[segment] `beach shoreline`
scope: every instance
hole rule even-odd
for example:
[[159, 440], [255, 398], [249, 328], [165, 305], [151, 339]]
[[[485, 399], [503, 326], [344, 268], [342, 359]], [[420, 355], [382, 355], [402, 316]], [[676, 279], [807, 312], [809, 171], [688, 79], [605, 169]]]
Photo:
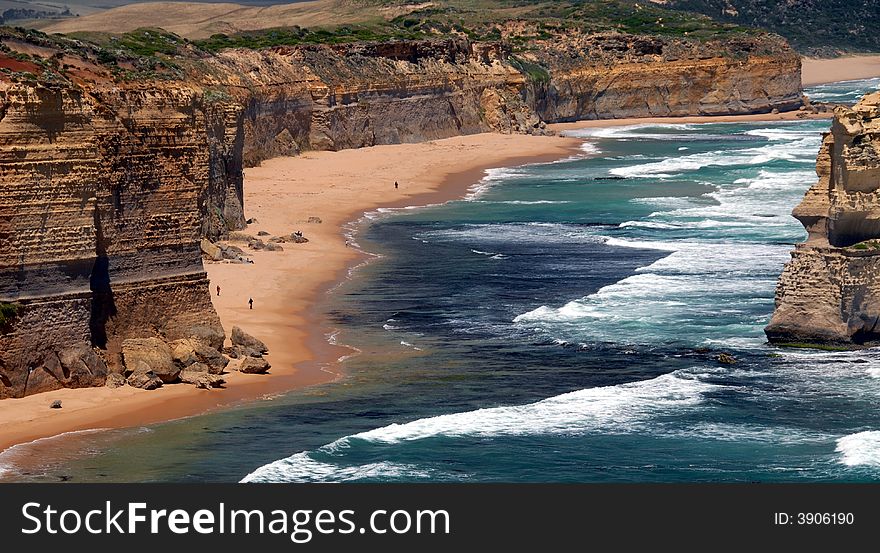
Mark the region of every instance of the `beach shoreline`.
[[[283, 243], [284, 252], [248, 251], [255, 264], [205, 263], [213, 301], [228, 336], [234, 324], [264, 341], [270, 350], [267, 359], [273, 366], [268, 376], [229, 372], [224, 390], [200, 390], [182, 383], [147, 392], [129, 387], [65, 389], [0, 402], [0, 422], [8, 429], [0, 437], [0, 455], [14, 445], [85, 430], [129, 428], [166, 422], [267, 399], [304, 387], [326, 383], [342, 377], [338, 360], [353, 350], [327, 341], [333, 329], [324, 312], [329, 293], [347, 279], [352, 269], [372, 256], [347, 244], [345, 231], [376, 209], [431, 205], [462, 198], [482, 179], [488, 169], [554, 161], [585, 154], [580, 148], [584, 139], [564, 136], [566, 130], [641, 124], [664, 124], [799, 120], [798, 111], [779, 114], [671, 117], [581, 121], [547, 126], [563, 136], [540, 136], [487, 134], [469, 135], [414, 144], [387, 145], [339, 151], [306, 152], [299, 156], [268, 160], [258, 167], [245, 169], [245, 204], [248, 217], [257, 221], [243, 231], [254, 236], [260, 231], [280, 236], [300, 229], [309, 240], [306, 244]], [[54, 400], [62, 400], [62, 410], [47, 408]], [[307, 223], [309, 217], [321, 217], [321, 223]], [[809, 118], [828, 118], [830, 114], [812, 114]], [[248, 308], [247, 299], [254, 298], [254, 310]], [[218, 284], [222, 295], [214, 293]], [[395, 191], [393, 181], [401, 182]]]
[[[327, 335], [334, 330], [324, 313], [328, 293], [349, 277], [350, 270], [372, 256], [346, 244], [345, 230], [376, 209], [429, 205], [461, 198], [482, 179], [488, 169], [554, 161], [580, 154], [580, 139], [552, 136], [505, 135], [486, 133], [413, 144], [381, 146], [351, 150], [307, 152], [299, 156], [269, 160], [258, 167], [245, 169], [245, 204], [248, 217], [259, 221], [242, 232], [255, 235], [260, 229], [277, 236], [300, 230], [310, 241], [305, 244], [283, 243], [284, 252], [248, 251], [255, 264], [205, 263], [212, 299], [228, 336], [234, 324], [264, 341], [270, 349], [266, 359], [273, 365], [268, 376], [227, 372], [225, 390], [201, 390], [183, 383], [148, 391], [128, 387], [63, 389], [0, 402], [0, 421], [6, 429], [0, 436], [0, 456], [17, 445], [90, 430], [128, 428], [167, 422], [266, 399], [304, 387], [330, 382], [341, 377], [337, 361], [352, 350], [328, 342]], [[54, 400], [62, 401], [62, 409], [48, 409]], [[321, 217], [321, 224], [307, 223], [308, 217]], [[251, 296], [255, 303], [252, 311], [246, 303]], [[395, 191], [393, 181], [398, 180], [401, 187]], [[221, 296], [216, 295], [216, 286], [221, 285]]]

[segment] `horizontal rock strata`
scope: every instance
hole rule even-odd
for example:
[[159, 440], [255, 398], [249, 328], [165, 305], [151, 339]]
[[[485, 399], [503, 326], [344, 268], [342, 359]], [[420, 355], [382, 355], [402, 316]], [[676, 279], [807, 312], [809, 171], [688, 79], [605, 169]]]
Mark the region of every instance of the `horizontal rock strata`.
[[776, 293], [776, 309], [765, 331], [770, 342], [852, 345], [877, 344], [880, 340], [880, 119], [880, 92], [865, 96], [853, 109], [841, 107], [836, 108], [831, 131], [825, 135], [817, 161], [818, 182], [812, 187], [792, 213], [808, 230], [808, 241], [797, 245], [778, 282]]

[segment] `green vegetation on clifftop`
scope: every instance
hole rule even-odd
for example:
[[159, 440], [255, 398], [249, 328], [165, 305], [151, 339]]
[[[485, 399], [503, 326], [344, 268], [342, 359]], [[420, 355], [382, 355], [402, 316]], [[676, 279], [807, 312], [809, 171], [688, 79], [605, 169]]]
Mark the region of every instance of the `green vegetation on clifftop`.
[[631, 0], [595, 0], [591, 1], [561, 0], [534, 3], [499, 0], [447, 0], [420, 4], [391, 1], [377, 2], [360, 2], [364, 9], [397, 8], [407, 12], [389, 19], [375, 18], [355, 24], [314, 27], [307, 29], [296, 26], [226, 34], [215, 34], [206, 39], [194, 41], [202, 50], [215, 51], [232, 47], [257, 48], [315, 43], [330, 44], [364, 41], [380, 41], [458, 36], [480, 41], [508, 40], [516, 46], [522, 47], [535, 40], [549, 40], [556, 34], [574, 30], [585, 34], [614, 31], [631, 34], [685, 37], [696, 39], [715, 39], [760, 33], [757, 29], [717, 22], [704, 15], [670, 10]]

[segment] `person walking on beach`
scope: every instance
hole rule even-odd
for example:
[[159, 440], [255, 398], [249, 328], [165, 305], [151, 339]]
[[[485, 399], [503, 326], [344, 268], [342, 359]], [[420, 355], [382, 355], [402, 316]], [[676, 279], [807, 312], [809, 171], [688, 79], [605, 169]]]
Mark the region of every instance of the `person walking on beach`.
[[253, 299], [251, 298], [249, 298], [249, 308], [252, 309], [253, 309]]
[[217, 288], [216, 286], [217, 296], [220, 296], [221, 291], [221, 287], [218, 284]]
[[395, 181], [394, 184], [395, 189], [398, 189], [399, 185], [397, 181]]

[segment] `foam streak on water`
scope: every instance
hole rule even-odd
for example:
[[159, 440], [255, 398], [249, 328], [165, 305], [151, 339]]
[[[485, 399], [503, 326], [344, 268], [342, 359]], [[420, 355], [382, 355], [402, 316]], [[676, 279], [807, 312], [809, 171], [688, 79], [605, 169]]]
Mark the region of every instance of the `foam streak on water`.
[[553, 397], [529, 405], [496, 407], [432, 417], [388, 426], [342, 438], [313, 452], [303, 452], [260, 468], [244, 478], [243, 482], [269, 482], [342, 481], [380, 477], [430, 477], [432, 472], [418, 467], [384, 462], [352, 466], [344, 464], [349, 450], [357, 447], [390, 445], [440, 437], [450, 438], [516, 436], [556, 434], [575, 434], [594, 431], [609, 432], [633, 432], [642, 427], [646, 421], [674, 410], [692, 408], [702, 403], [704, 394], [718, 387], [701, 381], [697, 375], [681, 372], [664, 375], [651, 380], [606, 387], [590, 388]]

